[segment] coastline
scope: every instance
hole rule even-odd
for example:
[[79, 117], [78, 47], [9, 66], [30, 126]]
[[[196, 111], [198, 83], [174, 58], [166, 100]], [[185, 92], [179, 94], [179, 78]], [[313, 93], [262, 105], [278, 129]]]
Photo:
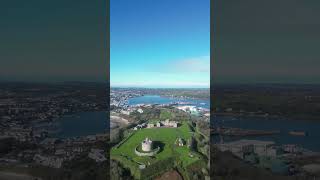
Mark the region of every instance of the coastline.
[[270, 118], [280, 119], [284, 119], [284, 118], [289, 120], [304, 121], [320, 121], [320, 117], [318, 116], [304, 115], [300, 116], [286, 115], [273, 115], [267, 114], [269, 115], [261, 114], [243, 113], [212, 113], [212, 116], [210, 117], [214, 118], [215, 116], [236, 117], [246, 117], [255, 118], [253, 117], [269, 119]]

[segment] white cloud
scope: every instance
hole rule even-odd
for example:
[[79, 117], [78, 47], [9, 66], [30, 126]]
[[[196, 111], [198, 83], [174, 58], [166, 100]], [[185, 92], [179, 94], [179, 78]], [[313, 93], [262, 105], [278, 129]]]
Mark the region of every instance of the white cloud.
[[210, 56], [202, 56], [200, 57], [190, 58], [172, 61], [172, 62], [166, 65], [168, 68], [168, 70], [175, 72], [183, 72], [202, 73], [210, 73]]
[[[111, 86], [134, 87], [210, 87], [210, 56], [200, 56], [200, 57], [180, 59], [172, 60], [164, 62], [157, 62], [158, 65], [146, 66], [143, 71], [121, 73], [112, 75], [111, 77]], [[117, 77], [116, 79], [112, 78], [113, 77]]]

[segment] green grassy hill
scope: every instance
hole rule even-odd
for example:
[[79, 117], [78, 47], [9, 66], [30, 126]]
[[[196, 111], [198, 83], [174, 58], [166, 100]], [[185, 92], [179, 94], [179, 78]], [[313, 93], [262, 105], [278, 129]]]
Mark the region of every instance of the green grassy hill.
[[[188, 123], [184, 122], [177, 128], [167, 128], [163, 127], [159, 128], [153, 128], [149, 129], [147, 128], [135, 131], [125, 142], [119, 146], [112, 149], [111, 152], [111, 158], [116, 159], [122, 163], [127, 165], [133, 172], [138, 170], [139, 163], [147, 165], [147, 167], [160, 161], [164, 161], [168, 159], [173, 159], [177, 160], [181, 163], [184, 168], [191, 164], [201, 159], [201, 156], [191, 151], [186, 145], [181, 147], [175, 145], [176, 138], [183, 138], [187, 142], [188, 139], [192, 137], [193, 133]], [[135, 154], [135, 148], [141, 144], [141, 143], [146, 137], [150, 138], [154, 142], [155, 148], [160, 145], [161, 151], [154, 157], [140, 157]], [[193, 153], [193, 157], [190, 157], [189, 153]]]

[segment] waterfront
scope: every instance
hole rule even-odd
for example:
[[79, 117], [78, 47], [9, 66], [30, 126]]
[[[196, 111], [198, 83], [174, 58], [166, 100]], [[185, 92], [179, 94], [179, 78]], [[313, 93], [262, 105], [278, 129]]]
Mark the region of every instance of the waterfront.
[[130, 105], [145, 104], [169, 104], [176, 103], [178, 102], [183, 104], [184, 105], [189, 105], [203, 108], [210, 109], [210, 102], [209, 100], [197, 99], [192, 99], [182, 98], [184, 99], [179, 98], [175, 98], [167, 97], [156, 95], [145, 95], [143, 96], [142, 96], [131, 98], [128, 100], [128, 104]]
[[[284, 144], [297, 144], [307, 149], [320, 152], [320, 144], [316, 143], [320, 138], [320, 130], [319, 132], [320, 123], [319, 121], [299, 120], [294, 120], [282, 118], [276, 118], [254, 117], [242, 117], [220, 116], [214, 116], [212, 121], [215, 126], [220, 126], [238, 128], [248, 129], [263, 130], [278, 130], [281, 132], [278, 134], [268, 136], [242, 137], [224, 137], [224, 141], [230, 141], [242, 139], [270, 140], [273, 141], [279, 145]], [[289, 135], [289, 132], [295, 130], [308, 132], [308, 136], [297, 136]], [[216, 142], [220, 140], [217, 136], [212, 139]]]
[[53, 136], [61, 138], [67, 138], [84, 136], [105, 133], [109, 128], [107, 113], [103, 111], [98, 111], [96, 112], [85, 112], [77, 113], [72, 115], [68, 115], [64, 116], [57, 120], [58, 124], [58, 130]]

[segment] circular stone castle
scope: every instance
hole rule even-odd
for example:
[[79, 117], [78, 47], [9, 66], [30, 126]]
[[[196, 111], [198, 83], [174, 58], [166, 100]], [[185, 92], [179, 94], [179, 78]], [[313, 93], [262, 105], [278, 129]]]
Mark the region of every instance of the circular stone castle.
[[152, 141], [148, 138], [147, 138], [141, 143], [142, 147], [142, 151], [148, 152], [152, 150]]
[[135, 151], [136, 155], [141, 156], [153, 156], [159, 152], [160, 148], [161, 147], [158, 147], [154, 149], [153, 148], [153, 141], [152, 143], [151, 139], [147, 138], [146, 139], [142, 141], [141, 146], [142, 151], [139, 151], [139, 144], [135, 149]]

